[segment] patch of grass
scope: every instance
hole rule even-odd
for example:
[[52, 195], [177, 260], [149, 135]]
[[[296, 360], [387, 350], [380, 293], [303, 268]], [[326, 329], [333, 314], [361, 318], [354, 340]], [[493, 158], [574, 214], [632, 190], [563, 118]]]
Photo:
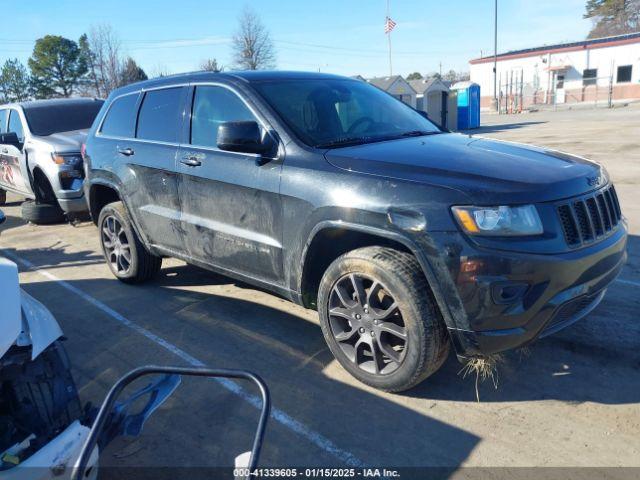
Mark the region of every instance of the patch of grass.
[[491, 380], [495, 388], [497, 389], [499, 381], [498, 367], [505, 362], [503, 355], [497, 354], [484, 357], [478, 357], [469, 359], [468, 361], [458, 373], [464, 378], [475, 373], [476, 376], [475, 385], [476, 396], [477, 402], [480, 402], [479, 395], [479, 381], [485, 382], [483, 381]]

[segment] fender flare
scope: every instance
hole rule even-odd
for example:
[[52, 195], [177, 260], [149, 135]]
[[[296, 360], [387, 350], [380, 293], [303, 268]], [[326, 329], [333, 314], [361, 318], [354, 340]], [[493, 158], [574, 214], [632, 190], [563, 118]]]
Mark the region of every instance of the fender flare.
[[[413, 240], [404, 235], [399, 232], [360, 224], [347, 222], [336, 220], [325, 220], [315, 225], [308, 235], [307, 240], [302, 251], [301, 264], [305, 266], [309, 248], [313, 241], [320, 232], [327, 229], [337, 228], [364, 233], [395, 241], [405, 246], [417, 259], [426, 278], [435, 300], [448, 328], [458, 328], [455, 318], [451, 311], [449, 302], [446, 299], [441, 285], [436, 276], [431, 260], [423, 252]], [[303, 272], [302, 268], [297, 280], [297, 291], [302, 293]]]
[[[135, 232], [142, 241], [146, 248], [149, 248], [149, 243], [147, 237], [143, 234], [136, 221], [135, 216], [131, 215], [131, 211], [120, 188], [116, 183], [103, 178], [100, 178], [87, 182], [85, 178], [85, 195], [89, 204], [90, 214], [92, 211], [91, 201], [92, 201], [91, 193], [94, 186], [100, 186], [107, 187], [115, 191], [123, 204], [131, 222], [131, 224]], [[98, 218], [95, 218], [94, 220], [97, 225]]]

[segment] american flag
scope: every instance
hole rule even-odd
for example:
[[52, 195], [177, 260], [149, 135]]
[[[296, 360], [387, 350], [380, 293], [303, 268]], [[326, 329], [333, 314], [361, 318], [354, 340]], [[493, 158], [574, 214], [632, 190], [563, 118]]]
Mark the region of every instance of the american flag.
[[396, 22], [395, 22], [388, 16], [387, 15], [385, 22], [385, 30], [384, 28], [385, 34], [389, 34], [394, 28], [396, 26]]

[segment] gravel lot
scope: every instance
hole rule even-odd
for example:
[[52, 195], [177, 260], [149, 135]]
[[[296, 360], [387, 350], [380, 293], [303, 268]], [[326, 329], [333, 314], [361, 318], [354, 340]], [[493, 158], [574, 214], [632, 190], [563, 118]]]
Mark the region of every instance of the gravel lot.
[[[476, 403], [475, 378], [459, 376], [460, 365], [452, 355], [440, 372], [415, 389], [402, 395], [384, 394], [357, 383], [332, 358], [321, 335], [316, 314], [248, 286], [171, 260], [166, 262], [160, 279], [146, 286], [126, 286], [113, 279], [100, 254], [97, 231], [91, 223], [38, 227], [24, 224], [19, 217], [19, 199], [12, 196], [3, 208], [9, 219], [2, 229], [0, 247], [6, 256], [20, 260], [22, 287], [54, 312], [69, 339], [66, 343], [83, 400], [99, 403], [112, 383], [129, 369], [145, 364], [185, 364], [199, 361], [213, 367], [246, 368], [259, 373], [270, 385], [277, 414], [270, 422], [261, 464], [269, 466], [310, 466], [345, 465], [469, 467], [620, 467], [640, 467], [640, 189], [640, 105], [623, 108], [538, 113], [516, 116], [485, 116], [479, 134], [506, 140], [539, 144], [588, 157], [604, 164], [612, 175], [631, 228], [629, 262], [601, 305], [585, 320], [532, 346], [527, 354], [512, 352], [501, 367], [498, 388], [488, 381], [480, 385], [480, 403]], [[188, 380], [151, 422], [140, 439], [121, 439], [103, 453], [103, 464], [146, 466], [181, 465], [199, 466], [232, 465], [234, 456], [249, 449], [258, 411], [235, 393], [214, 382]], [[623, 475], [622, 470], [610, 471], [611, 479]], [[501, 476], [517, 479], [513, 470]]]

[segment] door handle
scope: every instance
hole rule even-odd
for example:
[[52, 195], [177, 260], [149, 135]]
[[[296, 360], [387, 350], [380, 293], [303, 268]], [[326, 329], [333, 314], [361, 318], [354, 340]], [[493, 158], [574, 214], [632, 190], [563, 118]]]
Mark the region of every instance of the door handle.
[[191, 154], [193, 155], [187, 155], [183, 157], [180, 161], [181, 163], [191, 167], [201, 166], [202, 163], [199, 156], [195, 155]]
[[118, 153], [125, 156], [131, 156], [135, 153], [133, 149], [129, 148], [126, 148], [122, 149], [118, 149]]

